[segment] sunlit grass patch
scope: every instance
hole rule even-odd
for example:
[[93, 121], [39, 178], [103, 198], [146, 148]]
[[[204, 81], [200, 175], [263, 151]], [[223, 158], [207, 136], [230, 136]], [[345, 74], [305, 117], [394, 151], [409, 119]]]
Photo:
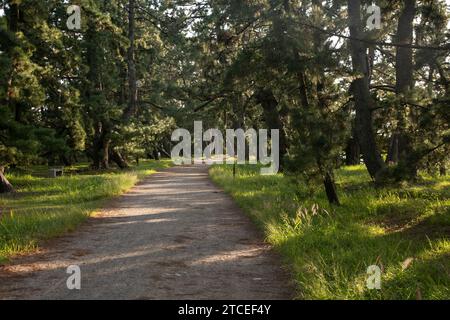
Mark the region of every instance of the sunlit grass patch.
[[[223, 165], [211, 168], [210, 175], [217, 184], [223, 187], [264, 231], [268, 241], [282, 253], [287, 264], [291, 266], [298, 290], [298, 299], [450, 299], [450, 222], [449, 177], [436, 178], [425, 176], [419, 184], [380, 188], [374, 185], [363, 166], [346, 167], [337, 171], [337, 182], [342, 203], [341, 207], [330, 207], [321, 188], [313, 188], [281, 174], [274, 176], [260, 176], [257, 167], [240, 167], [234, 180], [231, 167]], [[382, 268], [382, 290], [370, 290], [366, 287], [367, 267], [375, 264]], [[405, 261], [410, 263], [404, 268]]]

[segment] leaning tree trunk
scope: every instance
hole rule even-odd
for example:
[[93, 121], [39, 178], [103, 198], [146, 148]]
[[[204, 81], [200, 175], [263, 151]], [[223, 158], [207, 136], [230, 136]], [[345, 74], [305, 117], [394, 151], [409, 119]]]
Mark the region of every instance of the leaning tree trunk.
[[324, 181], [324, 185], [327, 197], [328, 200], [330, 204], [339, 205], [340, 205], [340, 202], [338, 197], [337, 190], [334, 178], [332, 172], [328, 171], [325, 174]]
[[357, 74], [357, 78], [352, 82], [351, 89], [355, 102], [356, 116], [355, 129], [365, 164], [372, 178], [377, 179], [378, 174], [385, 168], [385, 166], [376, 143], [372, 117], [372, 111], [374, 104], [369, 91], [369, 69], [366, 48], [363, 42], [359, 40], [363, 38], [361, 18], [361, 0], [348, 0], [348, 7], [350, 34], [351, 38], [350, 42], [352, 57], [353, 70]]
[[[118, 151], [114, 149], [112, 149], [110, 153], [110, 159], [115, 162], [120, 169], [125, 169], [129, 168], [129, 166], [125, 159], [123, 158], [122, 154]], [[137, 163], [139, 164], [139, 162], [137, 159]]]
[[13, 187], [9, 181], [7, 179], [4, 174], [4, 167], [1, 167], [0, 165], [0, 193], [8, 193], [15, 192], [15, 191]]

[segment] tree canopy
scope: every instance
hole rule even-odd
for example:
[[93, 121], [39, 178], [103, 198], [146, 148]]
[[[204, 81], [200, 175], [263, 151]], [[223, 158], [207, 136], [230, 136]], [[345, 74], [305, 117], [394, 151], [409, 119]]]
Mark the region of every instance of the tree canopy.
[[127, 168], [129, 160], [170, 154], [170, 134], [177, 127], [192, 128], [194, 120], [202, 120], [209, 128], [279, 128], [282, 168], [285, 173], [324, 183], [330, 203], [340, 204], [334, 184], [333, 171], [341, 165], [360, 163], [360, 155], [372, 177], [377, 183], [416, 179], [419, 170], [444, 173], [449, 160], [450, 53], [449, 4], [445, 1], [430, 0], [374, 1], [381, 9], [381, 28], [368, 28], [366, 21], [371, 18], [366, 9], [373, 1], [355, 0], [251, 0], [166, 0], [80, 0], [70, 3], [81, 7], [81, 30], [70, 30], [66, 27], [68, 2], [55, 0], [2, 0], [0, 6], [0, 163], [2, 179], [0, 192], [13, 191], [3, 174], [4, 167], [31, 163], [70, 164], [81, 158], [88, 158], [94, 168], [103, 169], [114, 163], [121, 168]]

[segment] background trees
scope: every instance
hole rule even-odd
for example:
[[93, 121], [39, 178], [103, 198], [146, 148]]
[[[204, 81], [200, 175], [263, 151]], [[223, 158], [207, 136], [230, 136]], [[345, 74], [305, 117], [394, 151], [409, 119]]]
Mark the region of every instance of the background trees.
[[[69, 164], [86, 156], [96, 169], [108, 168], [112, 162], [125, 169], [131, 159], [170, 153], [170, 132], [176, 126], [190, 128], [195, 120], [203, 120], [208, 127], [229, 128], [247, 127], [280, 129], [283, 171], [323, 182], [331, 203], [339, 203], [333, 180], [333, 170], [344, 163], [359, 164], [360, 152], [370, 174], [378, 183], [416, 179], [418, 170], [444, 173], [448, 159], [449, 143], [449, 9], [444, 1], [377, 1], [382, 10], [383, 21], [381, 30], [368, 30], [366, 8], [372, 1], [289, 1], [273, 0], [243, 1], [152, 1], [148, 0], [78, 1], [82, 8], [82, 29], [70, 32], [65, 26], [67, 5], [60, 1], [11, 1], [2, 1], [0, 53], [0, 167], [36, 162]], [[2, 174], [3, 191], [11, 190]]]

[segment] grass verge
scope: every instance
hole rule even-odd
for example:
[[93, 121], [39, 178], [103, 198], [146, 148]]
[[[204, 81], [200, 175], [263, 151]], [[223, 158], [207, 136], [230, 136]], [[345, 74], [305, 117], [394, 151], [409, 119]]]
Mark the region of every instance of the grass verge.
[[[376, 188], [372, 185], [364, 167], [358, 166], [343, 168], [336, 173], [342, 207], [329, 207], [323, 190], [298, 183], [294, 179], [280, 174], [275, 176], [261, 176], [257, 167], [239, 166], [237, 176], [233, 179], [231, 166], [218, 165], [211, 168], [210, 173], [212, 179], [234, 198], [240, 206], [265, 232], [268, 241], [278, 249], [292, 268], [298, 290], [297, 298], [302, 299], [450, 299], [450, 177], [432, 178], [427, 176], [419, 185], [404, 185], [400, 188]], [[382, 269], [381, 290], [369, 290], [366, 285], [368, 277], [367, 268], [371, 265], [377, 265]]]
[[90, 172], [74, 175], [68, 175], [54, 179], [37, 177], [29, 174], [14, 174], [7, 177], [19, 192], [13, 194], [0, 196], [0, 264], [6, 262], [9, 257], [36, 249], [40, 241], [60, 235], [73, 230], [95, 211], [102, 207], [105, 201], [126, 191], [147, 175], [154, 173], [158, 169], [169, 167], [171, 161], [145, 161], [127, 171]]

